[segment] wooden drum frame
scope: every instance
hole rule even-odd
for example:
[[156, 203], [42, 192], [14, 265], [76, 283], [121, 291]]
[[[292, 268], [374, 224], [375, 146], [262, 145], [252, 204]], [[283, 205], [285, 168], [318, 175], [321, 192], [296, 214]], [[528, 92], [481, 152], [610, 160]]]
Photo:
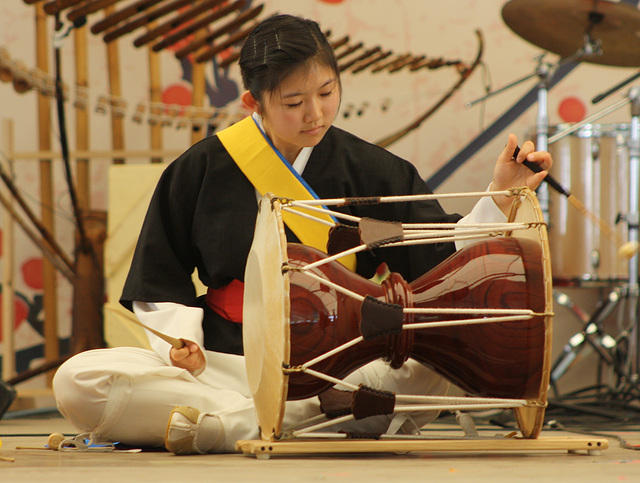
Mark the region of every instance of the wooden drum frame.
[[[542, 429], [550, 374], [553, 300], [550, 256], [546, 225], [535, 195], [527, 188], [509, 191], [516, 198], [507, 225], [482, 236], [484, 240], [464, 247], [425, 275], [408, 285], [398, 274], [392, 274], [380, 285], [365, 279], [347, 269], [324, 253], [301, 244], [287, 244], [281, 212], [290, 203], [268, 194], [261, 200], [253, 244], [247, 261], [244, 303], [244, 345], [248, 380], [255, 403], [262, 441], [277, 442], [298, 437], [299, 433], [282, 428], [286, 400], [315, 396], [334, 384], [350, 387], [340, 379], [365, 364], [381, 357], [397, 368], [409, 357], [420, 361], [464, 389], [471, 397], [397, 396], [395, 410], [478, 410], [490, 408], [513, 408], [523, 439], [537, 439]], [[402, 313], [401, 330], [396, 334], [363, 338], [364, 316], [360, 309], [373, 299]], [[325, 324], [320, 334], [309, 334], [304, 318], [308, 313], [317, 318], [324, 308], [338, 330]], [[472, 347], [466, 367], [455, 367], [460, 354], [477, 339], [485, 339], [492, 353], [476, 355], [483, 350]], [[471, 285], [484, 285], [483, 291], [459, 303]], [[463, 225], [449, 230], [458, 234], [466, 230]], [[338, 340], [325, 336], [336, 331], [341, 332]], [[499, 283], [507, 283], [508, 290], [499, 290]], [[452, 286], [457, 290], [453, 295], [447, 292]], [[336, 423], [336, 419], [328, 421], [325, 426]], [[487, 363], [486, 374], [479, 374]], [[437, 284], [441, 292], [433, 294]]]

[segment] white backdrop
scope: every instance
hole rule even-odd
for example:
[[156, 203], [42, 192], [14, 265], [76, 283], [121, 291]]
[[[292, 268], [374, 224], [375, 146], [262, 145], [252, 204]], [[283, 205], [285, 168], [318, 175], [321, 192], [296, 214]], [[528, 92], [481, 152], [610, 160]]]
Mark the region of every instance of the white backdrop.
[[[537, 84], [531, 79], [468, 110], [464, 104], [483, 95], [488, 87], [497, 89], [533, 73], [542, 50], [515, 35], [502, 20], [501, 13], [505, 0], [303, 0], [266, 0], [263, 16], [275, 12], [299, 14], [316, 20], [336, 38], [346, 34], [370, 47], [380, 45], [383, 49], [471, 62], [477, 50], [476, 29], [483, 33], [485, 44], [483, 65], [443, 107], [420, 128], [388, 149], [414, 162], [425, 179], [442, 166]], [[421, 114], [455, 82], [457, 75], [451, 67], [433, 71], [344, 74], [342, 109], [365, 107], [362, 115], [338, 116], [336, 124], [374, 142], [393, 132]], [[603, 107], [591, 105], [591, 98], [635, 72], [634, 68], [624, 68], [584, 64], [577, 67], [550, 92], [548, 102], [549, 121], [552, 126], [570, 119], [561, 106], [583, 108], [587, 117]], [[131, 121], [135, 103], [149, 99], [147, 50], [134, 48], [132, 35], [119, 40], [123, 97], [128, 101], [129, 109], [125, 122], [126, 149], [147, 149], [149, 145], [149, 126]], [[489, 183], [495, 158], [504, 144], [508, 132], [515, 132], [520, 139], [535, 125], [537, 106], [533, 105], [498, 136], [477, 152], [438, 188], [439, 192], [484, 190]], [[32, 68], [35, 64], [35, 9], [20, 0], [3, 0], [0, 4], [0, 47], [5, 47], [12, 57]], [[36, 93], [17, 94], [10, 83], [0, 83], [0, 118], [10, 119], [14, 127], [13, 147], [17, 151], [33, 151], [37, 149]], [[94, 112], [96, 97], [108, 91], [105, 45], [100, 36], [90, 36], [90, 129], [92, 150], [105, 150], [111, 147], [109, 117]], [[16, 236], [18, 274], [15, 285], [33, 319], [39, 318], [37, 298], [41, 292], [37, 270], [40, 258], [38, 250], [20, 232]], [[61, 164], [56, 164], [56, 237], [71, 252], [73, 228]], [[161, 56], [161, 73], [164, 92], [168, 97], [189, 91], [190, 84], [182, 79], [183, 68], [169, 50]], [[17, 184], [39, 213], [39, 174], [37, 161], [21, 161], [14, 166]], [[107, 209], [107, 160], [95, 160], [91, 167], [91, 202], [94, 209]], [[70, 335], [70, 288], [61, 279], [59, 336], [64, 338]], [[189, 131], [166, 127], [162, 133], [166, 150], [181, 151], [189, 147]], [[17, 348], [24, 351], [41, 343], [41, 338], [32, 325], [18, 321]], [[73, 42], [70, 37], [62, 47], [63, 77], [73, 84]], [[630, 117], [629, 108], [624, 108], [598, 121], [602, 123], [627, 123]], [[67, 115], [70, 144], [74, 146], [74, 110], [69, 106]], [[445, 204], [452, 211], [466, 212], [470, 206], [469, 201]], [[239, 76], [235, 65], [228, 73], [228, 78], [239, 86]], [[624, 94], [625, 89], [601, 104], [610, 105]], [[554, 64], [559, 58], [549, 52], [544, 59]], [[54, 120], [52, 124], [54, 149], [58, 130]], [[214, 90], [213, 70], [209, 69], [209, 80]], [[575, 322], [570, 320], [568, 332], [575, 331]], [[89, 18], [90, 25], [100, 18], [98, 14]], [[565, 340], [560, 339], [556, 352]]]

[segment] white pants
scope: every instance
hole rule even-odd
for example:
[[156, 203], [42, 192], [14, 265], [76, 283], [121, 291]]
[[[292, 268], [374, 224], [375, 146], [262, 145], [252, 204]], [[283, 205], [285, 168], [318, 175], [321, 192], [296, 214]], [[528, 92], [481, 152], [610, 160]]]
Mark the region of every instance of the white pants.
[[[176, 405], [190, 406], [219, 417], [223, 425], [225, 438], [224, 451], [233, 453], [237, 439], [259, 439], [254, 406], [247, 381], [244, 358], [240, 356], [207, 351], [207, 367], [197, 378], [186, 370], [166, 365], [156, 353], [150, 350], [128, 347], [120, 347], [87, 351], [72, 357], [59, 368], [53, 380], [53, 389], [60, 412], [82, 432], [91, 432], [95, 439], [120, 442], [132, 445], [162, 446], [170, 412]], [[415, 361], [410, 360], [401, 368], [395, 371], [381, 361], [375, 361], [354, 372], [345, 379], [353, 384], [359, 384], [400, 394], [443, 395], [449, 390], [447, 381]], [[391, 415], [376, 416], [342, 424], [331, 430], [360, 431], [374, 433], [394, 432], [409, 433], [415, 432], [437, 416], [437, 411], [414, 413], [402, 413], [395, 418]], [[288, 401], [285, 407], [284, 428], [320, 413], [319, 400], [315, 397], [299, 401]]]

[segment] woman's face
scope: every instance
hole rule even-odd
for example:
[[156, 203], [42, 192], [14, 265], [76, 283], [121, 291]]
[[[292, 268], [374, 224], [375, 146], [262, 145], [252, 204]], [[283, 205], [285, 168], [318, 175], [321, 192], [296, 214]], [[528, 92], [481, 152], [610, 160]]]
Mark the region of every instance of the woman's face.
[[265, 131], [276, 147], [288, 161], [293, 162], [302, 148], [314, 146], [319, 143], [335, 119], [340, 103], [340, 84], [335, 72], [329, 67], [314, 63], [294, 72], [281, 83], [278, 89], [264, 95], [260, 107]]

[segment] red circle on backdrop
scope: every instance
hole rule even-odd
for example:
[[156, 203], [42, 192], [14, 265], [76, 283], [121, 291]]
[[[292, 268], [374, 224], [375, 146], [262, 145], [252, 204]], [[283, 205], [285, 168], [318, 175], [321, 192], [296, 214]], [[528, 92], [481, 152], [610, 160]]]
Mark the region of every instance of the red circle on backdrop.
[[583, 101], [577, 97], [565, 97], [560, 103], [557, 111], [564, 122], [578, 122], [583, 120], [586, 114], [587, 109]]
[[[18, 328], [21, 324], [27, 317], [29, 313], [29, 308], [26, 302], [21, 298], [17, 297], [14, 301], [14, 330]], [[0, 313], [2, 313], [3, 297], [0, 293]], [[0, 342], [3, 338], [2, 328], [2, 324], [0, 324]]]
[[192, 101], [192, 91], [189, 87], [185, 85], [180, 83], [170, 85], [163, 90], [162, 97], [162, 102], [165, 104], [174, 104], [184, 106], [191, 105]]
[[24, 281], [31, 288], [35, 290], [41, 290], [43, 287], [43, 262], [42, 258], [30, 258], [22, 264], [21, 269]]
[[346, 0], [318, 0], [325, 3], [335, 4], [342, 3]]

